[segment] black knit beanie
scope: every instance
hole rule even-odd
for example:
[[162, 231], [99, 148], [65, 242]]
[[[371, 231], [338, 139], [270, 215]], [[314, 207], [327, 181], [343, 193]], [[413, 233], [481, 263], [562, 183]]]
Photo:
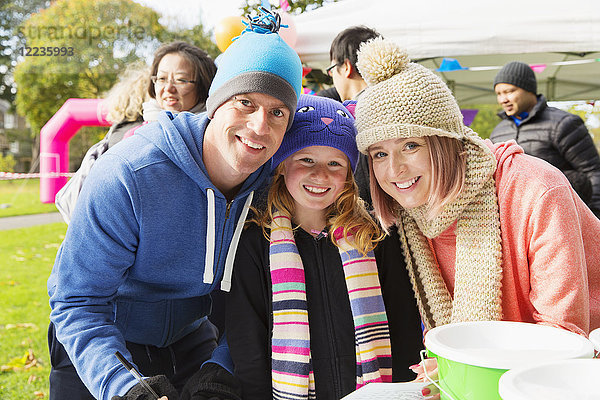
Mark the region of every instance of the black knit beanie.
[[537, 83], [534, 71], [525, 63], [518, 61], [513, 61], [506, 64], [498, 73], [494, 79], [494, 87], [499, 83], [506, 83], [511, 84], [530, 92], [537, 94]]

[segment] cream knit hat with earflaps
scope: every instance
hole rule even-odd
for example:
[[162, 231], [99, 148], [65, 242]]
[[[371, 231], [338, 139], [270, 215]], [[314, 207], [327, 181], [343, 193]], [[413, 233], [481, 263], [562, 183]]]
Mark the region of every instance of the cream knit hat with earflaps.
[[[389, 139], [429, 136], [444, 136], [460, 140], [466, 152], [466, 172], [464, 189], [455, 200], [447, 204], [433, 220], [426, 217], [427, 205], [410, 209], [399, 209], [398, 216], [399, 232], [410, 276], [424, 323], [427, 329], [451, 322], [482, 320], [498, 320], [502, 318], [501, 294], [502, 256], [498, 202], [493, 174], [496, 167], [495, 157], [477, 134], [463, 124], [462, 113], [451, 92], [439, 77], [423, 66], [410, 62], [406, 51], [390, 40], [378, 38], [360, 45], [357, 66], [368, 87], [359, 98], [356, 107], [357, 144], [360, 151], [366, 154], [369, 145]], [[441, 274], [430, 241], [450, 227], [456, 221], [456, 252], [454, 297], [449, 293]]]

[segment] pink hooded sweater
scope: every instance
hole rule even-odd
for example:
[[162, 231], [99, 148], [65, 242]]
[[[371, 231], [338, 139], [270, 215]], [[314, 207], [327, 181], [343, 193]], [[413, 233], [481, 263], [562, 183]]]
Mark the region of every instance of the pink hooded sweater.
[[[524, 154], [522, 148], [513, 141], [493, 144], [488, 139], [485, 144], [491, 149], [497, 160], [497, 169], [494, 175], [499, 203], [503, 257], [502, 300], [503, 318], [507, 320], [545, 324], [566, 329], [585, 336], [593, 329], [600, 327], [600, 222], [573, 190], [567, 179], [560, 171], [543, 160]], [[455, 259], [455, 224], [431, 241], [444, 279], [451, 295], [454, 289]]]

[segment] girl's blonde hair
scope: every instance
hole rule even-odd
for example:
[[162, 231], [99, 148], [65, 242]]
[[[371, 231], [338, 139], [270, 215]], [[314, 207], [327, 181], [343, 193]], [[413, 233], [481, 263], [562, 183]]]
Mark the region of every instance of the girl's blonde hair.
[[[358, 188], [355, 182], [350, 164], [348, 164], [348, 171], [346, 180], [342, 191], [334, 202], [326, 209], [327, 231], [334, 244], [339, 247], [334, 232], [339, 228], [343, 228], [343, 238], [353, 234], [353, 246], [364, 255], [375, 248], [377, 243], [384, 238], [384, 234], [379, 228], [376, 222], [369, 214], [366, 209], [363, 201], [358, 195]], [[271, 186], [268, 193], [266, 210], [259, 211], [255, 210], [252, 221], [262, 227], [265, 237], [269, 239], [269, 228], [276, 211], [285, 215], [292, 219], [295, 211], [294, 199], [287, 189], [284, 176], [284, 164], [280, 163], [275, 170]]]
[[150, 80], [150, 69], [143, 60], [139, 60], [129, 65], [120, 76], [118, 81], [109, 91], [105, 99], [103, 107], [108, 111], [107, 120], [114, 124], [123, 121], [135, 121], [142, 117], [143, 110], [141, 105], [150, 99], [147, 90]]
[[[430, 184], [428, 202], [427, 216], [430, 220], [436, 217], [443, 209], [445, 205], [456, 199], [463, 189], [466, 175], [466, 155], [463, 144], [459, 139], [441, 136], [423, 136], [429, 151], [432, 178]], [[375, 215], [385, 230], [396, 223], [401, 207], [394, 199], [381, 188], [374, 174], [371, 157], [369, 154], [370, 188]]]

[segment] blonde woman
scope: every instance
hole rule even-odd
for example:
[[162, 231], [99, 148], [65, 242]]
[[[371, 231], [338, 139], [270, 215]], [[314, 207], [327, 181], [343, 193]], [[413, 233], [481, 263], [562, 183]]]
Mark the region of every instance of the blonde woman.
[[409, 62], [406, 52], [389, 40], [376, 39], [360, 48], [358, 66], [369, 86], [360, 98], [356, 108], [358, 148], [368, 155], [371, 171], [371, 193], [376, 214], [384, 226], [397, 225], [409, 272], [426, 329], [453, 322], [483, 320], [510, 320], [548, 325], [568, 330], [585, 336], [600, 323], [600, 222], [574, 191], [564, 175], [545, 161], [526, 155], [514, 141], [493, 144], [482, 140], [463, 124], [461, 112], [451, 92], [438, 76], [420, 65]]
[[150, 82], [150, 68], [141, 60], [140, 60], [129, 65], [120, 76], [118, 81], [107, 94], [104, 102], [103, 107], [108, 110], [107, 119], [113, 124], [107, 136], [109, 136], [108, 146], [111, 147], [122, 139], [124, 134], [132, 128], [139, 126], [143, 123], [143, 103], [150, 99], [147, 89]]

